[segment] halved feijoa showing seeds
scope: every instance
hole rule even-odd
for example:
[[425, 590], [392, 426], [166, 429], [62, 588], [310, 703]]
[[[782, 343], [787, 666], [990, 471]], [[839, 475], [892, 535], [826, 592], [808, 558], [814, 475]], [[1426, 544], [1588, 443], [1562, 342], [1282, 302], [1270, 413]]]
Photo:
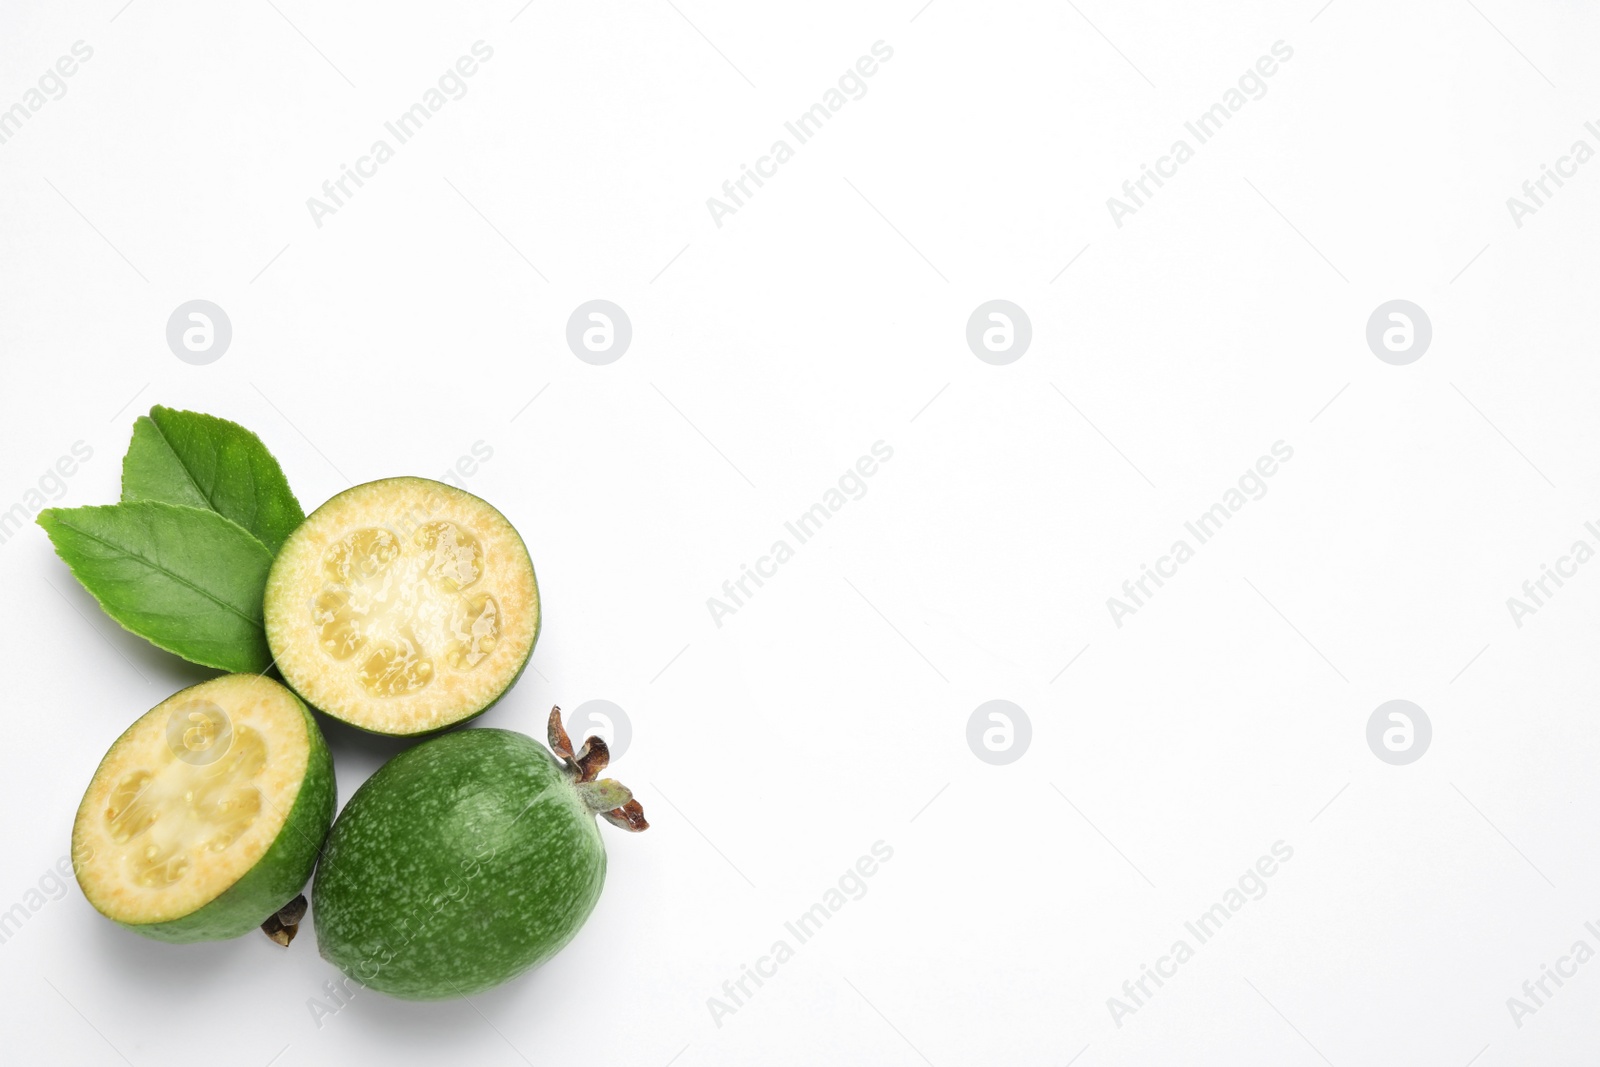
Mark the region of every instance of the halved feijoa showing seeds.
[[433, 732], [482, 713], [513, 684], [529, 660], [540, 626], [538, 589], [531, 559], [518, 533], [498, 511], [476, 496], [436, 481], [406, 476], [358, 485], [323, 503], [285, 542], [270, 573], [263, 607], [270, 648], [286, 681], [316, 708], [367, 731], [404, 735]]
[[77, 879], [90, 903], [105, 916], [141, 934], [166, 942], [231, 939], [255, 929], [299, 894], [310, 875], [334, 812], [335, 788], [332, 758], [306, 705], [282, 685], [260, 676], [232, 674], [180, 691], [141, 717], [116, 741], [101, 762], [82, 800], [73, 829], [73, 862]]

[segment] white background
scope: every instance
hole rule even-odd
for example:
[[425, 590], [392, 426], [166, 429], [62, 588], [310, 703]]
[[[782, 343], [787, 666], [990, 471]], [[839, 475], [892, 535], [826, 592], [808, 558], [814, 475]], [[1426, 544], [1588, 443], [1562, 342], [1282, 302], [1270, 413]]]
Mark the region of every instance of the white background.
[[[443, 471], [482, 440], [494, 454], [469, 483], [520, 527], [537, 565], [547, 616], [531, 671], [479, 724], [539, 732], [548, 707], [607, 698], [627, 709], [635, 739], [616, 766], [655, 824], [640, 837], [605, 831], [611, 873], [600, 906], [575, 943], [538, 973], [465, 1002], [408, 1005], [367, 991], [319, 1026], [309, 1002], [335, 974], [306, 935], [286, 952], [260, 938], [180, 948], [143, 940], [98, 918], [73, 885], [35, 909], [85, 783], [108, 744], [140, 712], [203, 675], [118, 629], [77, 586], [31, 524], [0, 546], [6, 720], [0, 910], [22, 903], [27, 920], [0, 946], [0, 1008], [14, 1062], [289, 1065], [350, 1063], [889, 1064], [1561, 1064], [1593, 1061], [1600, 963], [1587, 964], [1518, 1028], [1506, 1003], [1598, 921], [1600, 564], [1590, 564], [1518, 628], [1505, 603], [1600, 518], [1593, 299], [1600, 162], [1588, 165], [1518, 229], [1505, 202], [1600, 118], [1591, 5], [1499, 0], [977, 4], [961, 0], [753, 5], [714, 0], [311, 5], [303, 0], [10, 2], [0, 11], [0, 108], [14, 103], [79, 39], [94, 56], [0, 151], [0, 510], [17, 503], [77, 440], [95, 452], [53, 504], [111, 502], [133, 417], [155, 402], [216, 413], [262, 434], [308, 509], [355, 481]], [[1216, 539], [1119, 629], [1105, 603], [1281, 439], [1295, 454]], [[1294, 57], [1142, 210], [1115, 226], [1105, 204], [1280, 39]], [[319, 229], [305, 205], [480, 39], [495, 53], [453, 101]], [[705, 604], [880, 439], [894, 458], [738, 612], [715, 626]], [[895, 54], [825, 128], [719, 229], [705, 205], [881, 39]], [[1106, 1005], [1280, 839], [1295, 850], [1267, 887], [1120, 1027]], [[720, 1026], [707, 1005], [879, 839], [895, 850], [867, 888]], [[967, 717], [989, 699], [1014, 700], [1032, 718], [1032, 746], [1010, 766], [988, 766], [967, 749]], [[565, 346], [567, 316], [594, 297], [626, 308], [635, 338], [614, 365], [588, 366]], [[191, 367], [167, 350], [166, 317], [195, 297], [221, 304], [235, 332], [223, 359]], [[1026, 309], [1034, 342], [1008, 367], [981, 363], [965, 345], [968, 314], [993, 297]], [[1435, 338], [1411, 366], [1381, 363], [1363, 336], [1373, 308], [1400, 297], [1426, 309]], [[1367, 749], [1368, 715], [1397, 697], [1425, 708], [1435, 737], [1419, 762], [1390, 767]], [[399, 746], [330, 727], [342, 799]]]

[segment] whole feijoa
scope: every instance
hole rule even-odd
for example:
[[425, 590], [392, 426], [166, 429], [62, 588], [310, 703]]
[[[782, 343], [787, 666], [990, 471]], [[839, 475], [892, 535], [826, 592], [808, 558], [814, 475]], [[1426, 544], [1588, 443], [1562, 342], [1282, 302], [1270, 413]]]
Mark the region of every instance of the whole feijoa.
[[[120, 736], [102, 760], [82, 799], [73, 828], [73, 866], [84, 895], [97, 910], [126, 928], [160, 941], [185, 942], [233, 938], [255, 930], [298, 895], [309, 879], [335, 806], [334, 766], [319, 729], [303, 703], [284, 686], [259, 675], [229, 675], [182, 690], [143, 715]], [[283, 945], [294, 931], [268, 930]]]
[[639, 802], [616, 780], [596, 778], [609, 759], [603, 741], [591, 736], [575, 754], [555, 710], [549, 719], [550, 752], [527, 735], [500, 729], [466, 729], [428, 740], [392, 758], [354, 794], [330, 832], [313, 886], [313, 916], [320, 954], [365, 986], [405, 999], [427, 1000], [469, 995], [504, 982], [547, 960], [574, 937], [598, 902], [607, 861], [595, 815], [631, 831], [647, 828]]

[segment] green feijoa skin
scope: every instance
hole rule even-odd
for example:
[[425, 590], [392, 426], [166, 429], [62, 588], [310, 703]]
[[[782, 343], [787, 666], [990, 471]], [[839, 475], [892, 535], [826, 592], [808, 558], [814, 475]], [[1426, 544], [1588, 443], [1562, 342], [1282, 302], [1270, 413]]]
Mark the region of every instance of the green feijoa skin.
[[283, 685], [258, 675], [230, 675], [182, 690], [142, 716], [122, 734], [103, 758], [83, 798], [73, 828], [73, 861], [76, 878], [91, 904], [110, 919], [146, 937], [169, 942], [220, 940], [244, 935], [285, 911], [298, 922], [288, 905], [307, 883], [336, 806], [333, 761], [307, 707]]
[[549, 721], [550, 752], [527, 735], [499, 729], [467, 729], [428, 740], [392, 758], [354, 794], [331, 830], [313, 887], [312, 912], [320, 954], [365, 986], [405, 999], [430, 1000], [470, 995], [500, 984], [549, 959], [574, 937], [597, 903], [604, 882], [606, 859], [596, 815], [630, 831], [647, 828], [641, 806], [619, 782], [596, 778], [609, 759], [603, 741], [592, 736], [574, 753], [555, 709]]

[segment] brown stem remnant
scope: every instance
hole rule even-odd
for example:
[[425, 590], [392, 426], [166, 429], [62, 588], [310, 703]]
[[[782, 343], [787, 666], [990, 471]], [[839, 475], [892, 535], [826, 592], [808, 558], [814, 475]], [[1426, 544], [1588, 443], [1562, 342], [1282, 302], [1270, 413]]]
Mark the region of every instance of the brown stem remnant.
[[591, 736], [585, 740], [574, 758], [574, 763], [578, 770], [580, 782], [594, 782], [609, 763], [609, 750], [603, 739], [597, 736]]
[[609, 764], [609, 750], [604, 740], [598, 736], [589, 736], [576, 751], [561, 719], [559, 705], [552, 708], [547, 723], [547, 736], [550, 749], [565, 765], [586, 805], [617, 827], [632, 832], [641, 832], [649, 827], [642, 806], [626, 787], [613, 779], [600, 780], [599, 776]]
[[641, 832], [649, 827], [644, 815], [643, 808], [636, 799], [631, 799], [620, 808], [600, 813], [613, 825], [630, 832]]
[[561, 720], [559, 706], [553, 706], [547, 722], [547, 734], [549, 746], [556, 756], [565, 761], [570, 761], [574, 754], [569, 736]]
[[261, 928], [268, 938], [280, 946], [287, 947], [295, 937], [299, 925], [306, 913], [308, 905], [304, 895], [300, 894], [261, 924]]

